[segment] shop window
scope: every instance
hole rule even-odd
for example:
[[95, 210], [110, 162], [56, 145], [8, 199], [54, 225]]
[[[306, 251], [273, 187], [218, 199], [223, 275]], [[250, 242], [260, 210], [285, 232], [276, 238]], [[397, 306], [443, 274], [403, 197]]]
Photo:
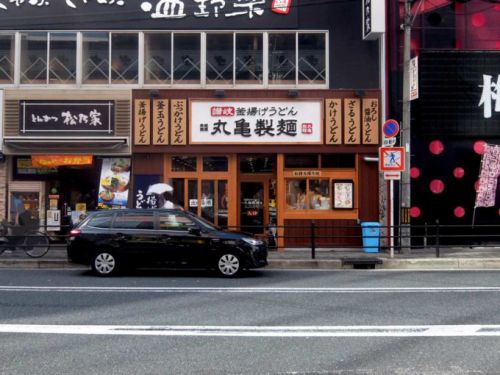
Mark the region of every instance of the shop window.
[[292, 180], [286, 180], [286, 196], [287, 208], [292, 209], [307, 209], [308, 204], [307, 201], [307, 179], [294, 179]]
[[201, 47], [200, 40], [200, 34], [174, 34], [174, 62], [173, 66], [174, 82], [180, 84], [184, 83], [199, 84], [201, 76], [200, 71], [200, 59], [201, 61], [200, 52]]
[[217, 225], [224, 227], [228, 225], [228, 217], [229, 201], [228, 188], [228, 184], [227, 180], [220, 180], [216, 183], [218, 183], [218, 194], [217, 192], [218, 197], [217, 204]]
[[206, 53], [206, 78], [207, 84], [233, 84], [233, 34], [231, 33], [227, 34], [215, 33], [213, 34], [207, 34], [206, 39], [207, 50]]
[[144, 65], [144, 82], [147, 84], [171, 84], [171, 33], [145, 33], [145, 44], [144, 48], [145, 52]]
[[187, 217], [181, 214], [160, 214], [159, 219], [160, 230], [170, 230], [187, 231], [191, 227], [195, 225], [193, 221]]
[[76, 33], [50, 33], [49, 45], [50, 43], [49, 52], [49, 83], [58, 84], [74, 84], [76, 81]]
[[115, 219], [113, 226], [114, 228], [127, 229], [141, 229], [150, 230], [154, 229], [154, 218], [153, 213], [146, 213], [143, 212], [139, 213], [118, 213]]
[[109, 84], [109, 33], [105, 32], [83, 32], [82, 37], [83, 41], [82, 46], [82, 71], [83, 83], [90, 84]]
[[322, 180], [309, 180], [309, 202], [308, 208], [315, 210], [327, 210], [331, 208], [331, 200], [330, 191], [329, 180], [326, 179]]
[[220, 156], [216, 156], [214, 157], [203, 157], [203, 171], [206, 172], [211, 172], [228, 171], [228, 158], [226, 157]]
[[173, 203], [181, 207], [185, 207], [185, 202], [184, 195], [185, 191], [184, 186], [184, 179], [173, 179], [172, 182], [173, 191], [172, 193]]
[[319, 165], [318, 160], [318, 155], [314, 154], [315, 155], [301, 154], [290, 154], [285, 156], [285, 168], [318, 168]]
[[87, 225], [92, 227], [99, 228], [110, 228], [113, 216], [112, 213], [106, 213], [102, 214], [97, 214], [92, 217], [89, 221]]
[[14, 81], [14, 51], [15, 49], [14, 34], [0, 34], [0, 84], [12, 84]]
[[299, 33], [298, 37], [299, 51], [298, 61], [299, 75], [299, 84], [325, 84], [326, 80], [326, 61], [325, 34], [316, 33], [312, 34], [303, 34]]
[[113, 33], [111, 41], [111, 75], [112, 83], [117, 84], [134, 84], [138, 82], [138, 34]]
[[270, 155], [245, 155], [240, 157], [240, 172], [245, 173], [272, 173], [274, 170], [275, 161], [275, 157]]
[[28, 84], [47, 84], [47, 33], [43, 32], [28, 32], [26, 33], [21, 33], [21, 83]]
[[214, 195], [215, 189], [214, 182], [216, 181], [210, 180], [202, 181], [202, 185], [201, 208], [201, 217], [211, 222], [215, 222], [214, 209]]
[[236, 34], [236, 50], [235, 54], [236, 62], [236, 84], [263, 84], [263, 38], [262, 34]]
[[296, 33], [275, 34], [271, 33], [269, 35], [269, 84], [296, 84]]
[[190, 157], [192, 156], [173, 156], [171, 160], [172, 160], [172, 172], [196, 172], [197, 168], [197, 160], [196, 156]]
[[338, 168], [355, 169], [355, 154], [321, 154], [321, 168]]
[[[39, 219], [40, 211], [40, 199], [38, 192], [11, 192], [10, 209], [10, 221], [14, 222], [17, 225], [23, 225], [23, 218], [27, 217], [31, 217]], [[28, 220], [24, 220], [25, 222]]]

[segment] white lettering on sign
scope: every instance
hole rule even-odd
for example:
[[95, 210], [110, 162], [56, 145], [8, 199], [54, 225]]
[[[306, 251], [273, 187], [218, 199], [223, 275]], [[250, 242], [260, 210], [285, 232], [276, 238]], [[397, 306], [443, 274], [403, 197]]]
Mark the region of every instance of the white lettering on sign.
[[493, 102], [494, 104], [494, 112], [500, 112], [500, 73], [495, 84], [492, 75], [483, 75], [483, 85], [478, 86], [483, 88], [479, 104], [478, 107], [483, 105], [484, 113], [484, 118], [492, 118]]
[[270, 144], [291, 143], [322, 143], [322, 102], [318, 100], [302, 101], [241, 101], [213, 102], [194, 99], [191, 103], [191, 133], [191, 143], [198, 144], [205, 143], [266, 143]]
[[[18, 7], [22, 6], [27, 5], [34, 7], [47, 7], [51, 5], [51, 2], [48, 0], [27, 0], [29, 1], [21, 0], [5, 0], [0, 3], [0, 10], [8, 10], [6, 3], [12, 4], [14, 6]], [[71, 8], [78, 9], [78, 5], [87, 4], [90, 0], [65, 0], [65, 5]], [[97, 3], [103, 5], [108, 5], [125, 6], [125, 1], [123, 0], [97, 0]]]

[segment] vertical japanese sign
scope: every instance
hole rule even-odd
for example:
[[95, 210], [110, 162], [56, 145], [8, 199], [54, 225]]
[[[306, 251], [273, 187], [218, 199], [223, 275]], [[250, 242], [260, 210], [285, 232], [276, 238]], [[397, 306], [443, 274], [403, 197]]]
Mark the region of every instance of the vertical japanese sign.
[[345, 98], [344, 101], [344, 144], [360, 144], [360, 116], [360, 99], [352, 98]]
[[484, 153], [482, 157], [479, 182], [479, 186], [476, 197], [475, 207], [495, 207], [497, 185], [500, 174], [500, 145], [488, 145], [487, 143], [484, 147]]
[[334, 145], [342, 144], [342, 99], [326, 99], [325, 102], [326, 124], [326, 144], [336, 144]]
[[363, 124], [362, 131], [362, 144], [370, 144], [377, 145], [379, 142], [379, 104], [378, 99], [363, 99], [362, 104], [362, 120]]
[[134, 102], [134, 145], [151, 145], [150, 135], [151, 131], [150, 106], [150, 99], [135, 99]]
[[150, 186], [154, 184], [159, 183], [161, 179], [161, 175], [134, 175], [134, 208], [140, 208], [145, 209], [158, 208], [158, 202], [156, 194], [148, 195], [146, 194]]
[[153, 145], [168, 145], [168, 140], [169, 136], [168, 131], [168, 119], [169, 115], [168, 100], [153, 100]]
[[101, 208], [123, 208], [127, 206], [131, 164], [131, 158], [103, 158], [100, 180], [98, 198], [98, 206]]
[[186, 145], [187, 141], [187, 132], [186, 128], [187, 118], [187, 101], [184, 99], [171, 99], [171, 125], [170, 140], [171, 145]]
[[419, 90], [418, 69], [418, 55], [410, 60], [410, 64], [409, 68], [410, 72], [409, 77], [410, 75], [410, 82], [409, 87], [410, 91], [409, 96], [409, 100], [411, 101], [419, 98]]

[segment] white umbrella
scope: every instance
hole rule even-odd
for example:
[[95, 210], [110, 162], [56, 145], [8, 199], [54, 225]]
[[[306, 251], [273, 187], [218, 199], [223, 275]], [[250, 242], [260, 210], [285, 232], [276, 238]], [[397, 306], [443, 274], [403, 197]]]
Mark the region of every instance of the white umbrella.
[[152, 194], [156, 194], [160, 195], [166, 192], [171, 192], [173, 191], [173, 187], [167, 184], [163, 183], [158, 183], [156, 184], [150, 185], [146, 194], [148, 195]]

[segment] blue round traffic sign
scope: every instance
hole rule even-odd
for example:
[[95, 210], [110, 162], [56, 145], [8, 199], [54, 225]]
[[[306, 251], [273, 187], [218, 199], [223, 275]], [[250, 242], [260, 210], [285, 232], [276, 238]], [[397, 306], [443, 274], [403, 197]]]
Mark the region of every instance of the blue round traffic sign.
[[385, 121], [383, 125], [383, 129], [382, 129], [384, 134], [387, 138], [391, 138], [397, 136], [399, 132], [400, 128], [399, 124], [396, 120], [390, 119], [386, 121]]

